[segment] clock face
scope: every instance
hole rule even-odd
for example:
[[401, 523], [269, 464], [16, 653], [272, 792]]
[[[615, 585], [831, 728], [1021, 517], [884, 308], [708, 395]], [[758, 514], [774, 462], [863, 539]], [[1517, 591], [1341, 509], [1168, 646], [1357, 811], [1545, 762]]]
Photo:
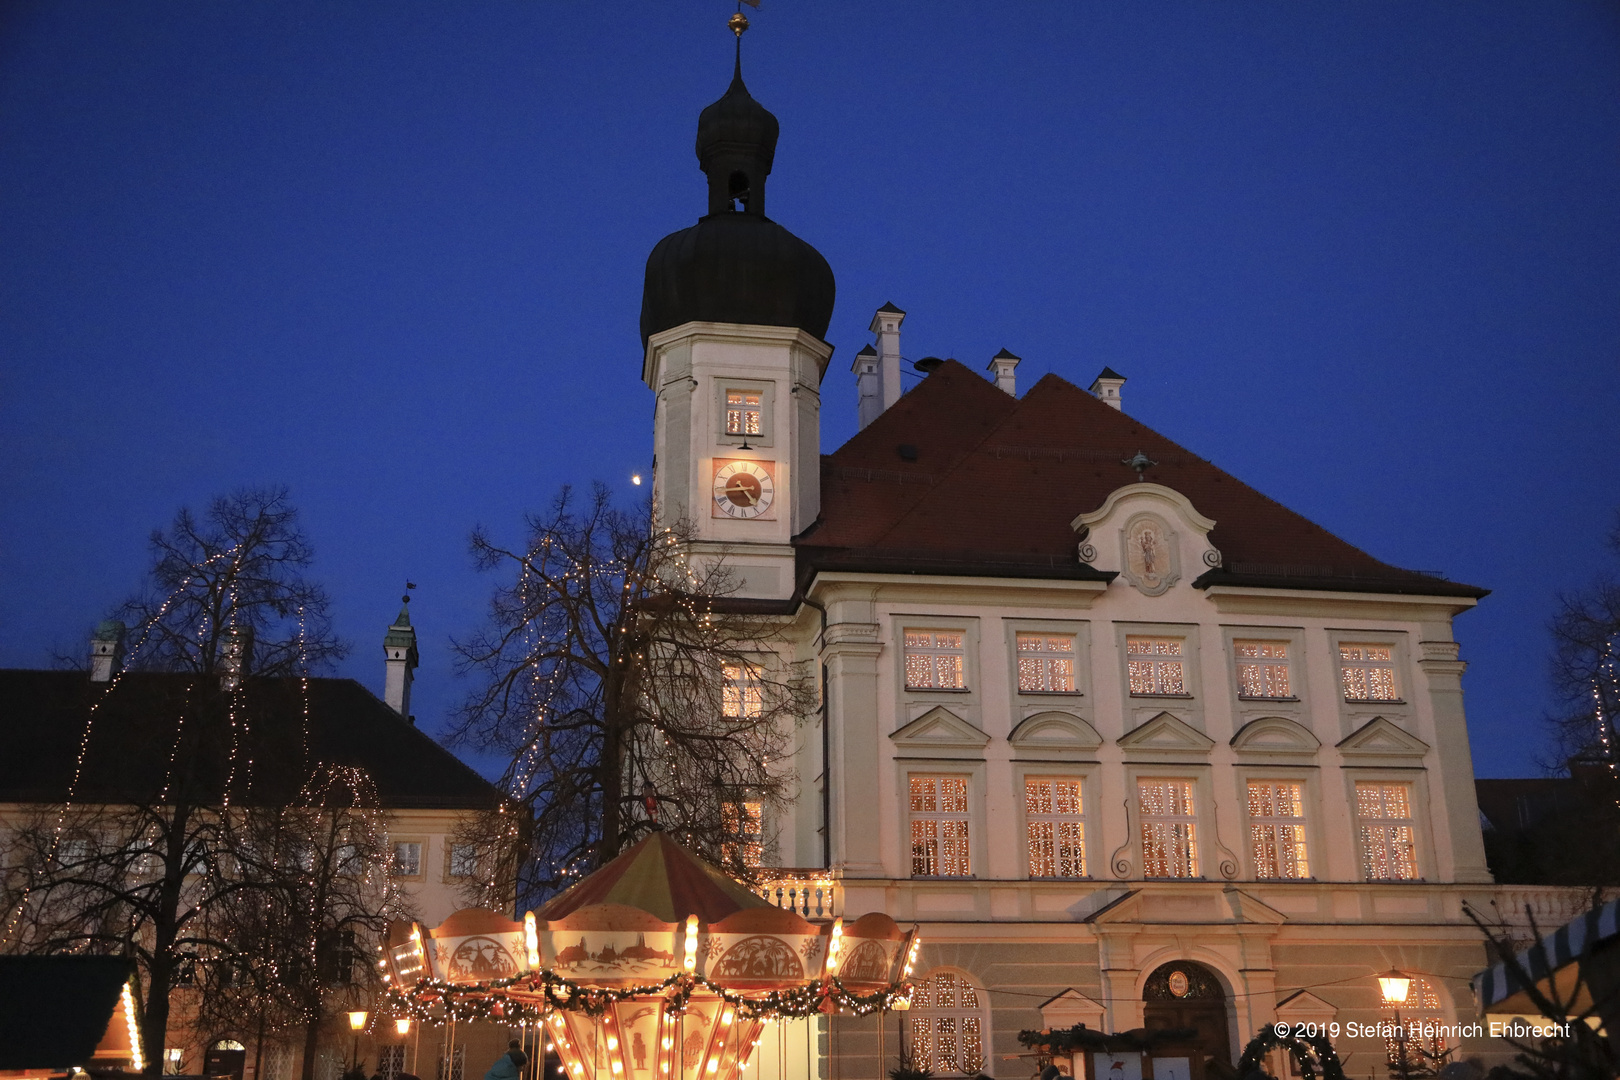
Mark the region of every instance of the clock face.
[[713, 515], [739, 519], [759, 518], [767, 513], [774, 501], [773, 463], [748, 460], [735, 460], [716, 463], [713, 487]]

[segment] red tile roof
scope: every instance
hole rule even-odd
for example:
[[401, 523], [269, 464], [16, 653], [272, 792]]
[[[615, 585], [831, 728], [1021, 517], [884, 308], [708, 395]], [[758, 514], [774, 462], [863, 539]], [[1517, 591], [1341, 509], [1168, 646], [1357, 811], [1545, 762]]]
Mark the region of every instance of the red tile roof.
[[797, 539], [801, 581], [824, 569], [1107, 580], [1113, 576], [1078, 562], [1073, 517], [1099, 507], [1110, 492], [1137, 479], [1121, 462], [1141, 450], [1156, 462], [1143, 479], [1175, 489], [1217, 523], [1209, 539], [1223, 553], [1223, 566], [1198, 578], [1199, 587], [1220, 583], [1274, 587], [1480, 597], [1488, 591], [1383, 563], [1061, 378], [1048, 374], [1017, 400], [953, 360], [947, 362], [833, 454], [822, 457], [822, 507], [819, 521]]

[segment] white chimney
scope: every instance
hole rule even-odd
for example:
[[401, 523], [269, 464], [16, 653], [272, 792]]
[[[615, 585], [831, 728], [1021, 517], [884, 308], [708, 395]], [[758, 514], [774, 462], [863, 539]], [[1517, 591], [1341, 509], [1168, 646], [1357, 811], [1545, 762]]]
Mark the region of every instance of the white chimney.
[[125, 625], [118, 620], [105, 620], [98, 625], [92, 636], [90, 654], [90, 681], [102, 683], [109, 682], [121, 666]]
[[891, 303], [887, 303], [877, 310], [868, 330], [877, 335], [878, 366], [881, 390], [881, 411], [893, 406], [901, 395], [900, 328], [906, 313]]
[[879, 356], [869, 343], [856, 355], [852, 368], [857, 377], [859, 429], [863, 429], [880, 415], [883, 410]]
[[987, 370], [993, 371], [997, 388], [1016, 398], [1016, 387], [1015, 370], [1022, 359], [1004, 348], [995, 355], [987, 366]]
[[1115, 409], [1122, 411], [1121, 389], [1127, 378], [1105, 366], [1088, 390], [1101, 401]]
[[[384, 701], [403, 717], [414, 721], [409, 712], [413, 673], [419, 663], [415, 632], [410, 622], [408, 607], [402, 606], [400, 613], [385, 635], [384, 645], [386, 670]], [[404, 599], [406, 605], [409, 601], [408, 594]]]
[[236, 690], [250, 670], [254, 632], [251, 627], [235, 627], [227, 630], [221, 643], [218, 662], [222, 688], [226, 690]]

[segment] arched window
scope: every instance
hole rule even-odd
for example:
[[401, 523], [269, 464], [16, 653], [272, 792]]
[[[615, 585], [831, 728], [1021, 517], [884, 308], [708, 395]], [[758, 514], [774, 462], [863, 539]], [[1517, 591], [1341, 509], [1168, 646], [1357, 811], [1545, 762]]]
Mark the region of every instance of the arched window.
[[929, 1070], [937, 1074], [974, 1075], [985, 1069], [989, 1032], [986, 996], [965, 973], [940, 968], [916, 982], [907, 1021], [912, 1068]]
[[[1413, 976], [1406, 1001], [1397, 1007], [1384, 1006], [1383, 1019], [1393, 1024], [1398, 1014], [1401, 1026], [1406, 1032], [1405, 1051], [1408, 1067], [1414, 1069], [1421, 1064], [1437, 1069], [1442, 1062], [1435, 1060], [1447, 1050], [1447, 1040], [1440, 1037], [1440, 1029], [1449, 1023], [1437, 986], [1420, 976]], [[1401, 1039], [1392, 1036], [1385, 1039], [1387, 1060], [1393, 1065], [1399, 1061], [1402, 1052]]]

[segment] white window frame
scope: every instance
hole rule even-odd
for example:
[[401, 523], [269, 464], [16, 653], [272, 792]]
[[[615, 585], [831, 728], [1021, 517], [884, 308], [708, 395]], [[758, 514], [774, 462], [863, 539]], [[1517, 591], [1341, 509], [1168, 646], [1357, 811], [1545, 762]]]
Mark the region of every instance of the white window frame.
[[[1248, 855], [1252, 876], [1258, 881], [1282, 881], [1315, 880], [1317, 867], [1315, 860], [1319, 850], [1312, 834], [1312, 790], [1307, 780], [1299, 776], [1249, 773], [1240, 778], [1240, 794], [1248, 826]], [[1266, 841], [1255, 835], [1258, 829], [1296, 828], [1300, 830], [1298, 843], [1304, 845], [1306, 874], [1289, 876], [1262, 875], [1262, 865], [1256, 849]], [[1274, 805], [1272, 814], [1255, 815], [1250, 797], [1250, 787], [1257, 784], [1275, 786], [1287, 784], [1299, 789], [1299, 813], [1298, 817], [1276, 814]], [[1274, 858], [1280, 870], [1283, 864], [1282, 843], [1274, 831], [1268, 842], [1276, 849]]]
[[[1354, 707], [1396, 704], [1405, 704], [1403, 695], [1406, 680], [1403, 676], [1400, 644], [1394, 640], [1375, 634], [1360, 636], [1345, 634], [1334, 640], [1334, 658], [1338, 675], [1338, 690], [1344, 704]], [[1350, 697], [1346, 676], [1351, 671], [1385, 670], [1389, 671], [1393, 692], [1392, 697]], [[1387, 649], [1389, 654], [1387, 661], [1364, 659], [1347, 659], [1342, 655], [1345, 649]]]
[[[901, 652], [900, 677], [905, 693], [964, 693], [970, 689], [969, 653], [971, 648], [971, 638], [965, 629], [946, 625], [935, 625], [919, 622], [911, 622], [901, 627]], [[953, 656], [959, 660], [960, 686], [937, 685], [940, 669], [939, 660]], [[916, 685], [911, 682], [910, 660], [913, 656], [930, 658], [930, 674], [934, 682], [928, 685]], [[934, 643], [939, 635], [955, 635], [960, 638], [960, 647], [955, 649]], [[930, 635], [930, 645], [912, 645], [908, 642], [913, 635]]]
[[[1297, 646], [1288, 636], [1268, 637], [1243, 635], [1234, 636], [1231, 647], [1235, 688], [1240, 701], [1262, 703], [1298, 701], [1300, 697], [1296, 676]], [[1243, 677], [1245, 667], [1259, 668], [1263, 682], [1270, 681], [1263, 671], [1269, 668], [1281, 668], [1286, 686], [1283, 694], [1264, 693], [1254, 694], [1246, 692]], [[1240, 649], [1251, 647], [1261, 650], [1261, 656], [1249, 657], [1240, 654]], [[1283, 648], [1283, 656], [1265, 656], [1263, 650]]]
[[[1090, 846], [1093, 842], [1093, 829], [1086, 828], [1091, 822], [1088, 803], [1093, 794], [1094, 785], [1085, 774], [1030, 767], [1019, 771], [1019, 805], [1023, 807], [1025, 875], [1034, 880], [1085, 880], [1093, 876]], [[1033, 827], [1042, 822], [1057, 825], [1065, 821], [1076, 823], [1080, 825], [1079, 850], [1082, 872], [1074, 875], [1048, 874], [1037, 875], [1033, 854], [1034, 841], [1030, 834]], [[1028, 802], [1028, 791], [1030, 783], [1072, 783], [1078, 786], [1078, 808], [1073, 814], [1061, 814], [1057, 812], [1056, 790], [1053, 791], [1053, 811], [1049, 813], [1031, 812]], [[1053, 871], [1060, 868], [1056, 836], [1052, 838], [1054, 862]]]
[[[1429, 847], [1420, 817], [1424, 793], [1414, 774], [1393, 776], [1372, 772], [1360, 774], [1346, 770], [1354, 825], [1354, 846], [1359, 880], [1369, 882], [1398, 884], [1426, 881], [1425, 860]], [[1374, 877], [1369, 870], [1370, 855], [1363, 829], [1398, 827], [1403, 821], [1410, 830], [1412, 877]], [[1386, 817], [1368, 818], [1362, 814], [1359, 789], [1362, 784], [1397, 785], [1406, 788], [1407, 818]], [[1380, 843], [1387, 853], [1387, 840]]]
[[[388, 873], [390, 877], [399, 880], [421, 880], [424, 876], [428, 850], [428, 845], [425, 838], [407, 836], [390, 838], [390, 848], [388, 864]], [[398, 873], [399, 864], [397, 860], [399, 848], [404, 845], [416, 845], [416, 870], [411, 873]]]
[[[754, 858], [749, 860], [747, 851], [743, 852], [742, 865], [759, 870], [767, 865], [768, 851], [765, 804], [758, 796], [745, 795], [721, 801], [721, 813], [722, 827], [726, 837], [722, 842], [722, 852], [729, 856], [731, 847], [746, 848], [752, 844]], [[737, 807], [743, 808], [742, 814], [732, 817], [732, 810]], [[748, 806], [756, 807], [756, 813], [749, 815]], [[757, 830], [751, 831], [746, 827], [753, 823]], [[744, 819], [751, 816], [752, 823]], [[734, 819], [737, 827], [733, 828]]]
[[[721, 376], [715, 378], [713, 406], [715, 410], [714, 435], [719, 445], [733, 448], [741, 446], [745, 442], [752, 448], [774, 447], [775, 381], [737, 376]], [[760, 434], [731, 434], [727, 429], [727, 399], [730, 392], [757, 393], [760, 397]]]
[[[477, 876], [481, 859], [477, 844], [455, 841], [445, 843], [445, 868], [444, 879], [449, 882], [461, 882]], [[457, 874], [458, 849], [468, 849], [471, 854], [472, 868], [467, 874]]]
[[[976, 779], [972, 772], [942, 762], [940, 767], [915, 767], [904, 770], [904, 783], [901, 795], [906, 812], [903, 842], [906, 876], [918, 880], [966, 880], [976, 877], [977, 859], [983, 857], [976, 842], [978, 830], [974, 828]], [[967, 847], [967, 872], [960, 874], [921, 874], [916, 872], [915, 823], [929, 820], [941, 823], [960, 824]], [[961, 810], [918, 810], [913, 808], [912, 784], [914, 780], [932, 780], [936, 782], [935, 797], [940, 798], [939, 781], [962, 782], [964, 802]], [[944, 869], [945, 854], [943, 830], [935, 831], [937, 869]]]
[[[918, 1004], [906, 1015], [908, 1050], [913, 1058], [914, 1067], [929, 1070], [940, 1076], [968, 1076], [989, 1071], [992, 1045], [991, 1018], [987, 991], [978, 980], [959, 968], [943, 967], [933, 968], [916, 981], [919, 987], [927, 986], [926, 993], [933, 994], [933, 984], [940, 976], [948, 976], [973, 988], [976, 1005], [962, 1005], [960, 991], [956, 992], [957, 1004], [944, 1008]], [[937, 1054], [937, 1021], [943, 1019], [952, 1020], [958, 1054], [955, 1065], [961, 1066], [962, 1033], [968, 1028], [963, 1021], [975, 1020], [979, 1029], [980, 1058], [975, 1069], [942, 1069]], [[929, 1046], [926, 1062], [916, 1061], [917, 1038], [925, 1030], [928, 1036]]]
[[753, 660], [722, 663], [722, 718], [733, 720], [751, 720], [759, 718], [764, 713], [762, 666]]
[[[1200, 880], [1206, 877], [1202, 847], [1205, 841], [1205, 829], [1199, 827], [1202, 820], [1207, 822], [1207, 817], [1203, 812], [1199, 776], [1174, 766], [1138, 770], [1131, 778], [1130, 802], [1135, 812], [1137, 848], [1140, 860], [1141, 875], [1144, 879], [1161, 880]], [[1191, 872], [1186, 874], [1152, 875], [1148, 873], [1149, 823], [1167, 825], [1173, 830], [1178, 826], [1190, 826], [1187, 843]], [[1184, 783], [1188, 785], [1189, 814], [1158, 814], [1150, 818], [1141, 802], [1141, 785], [1150, 783]]]
[[[1071, 631], [1052, 631], [1026, 627], [1014, 627], [1012, 636], [1013, 650], [1012, 681], [1019, 695], [1061, 696], [1066, 697], [1081, 696], [1081, 674], [1080, 667], [1083, 649], [1077, 634]], [[1052, 687], [1052, 665], [1066, 660], [1069, 670], [1067, 687]], [[1039, 686], [1025, 687], [1023, 666], [1026, 660], [1039, 665]], [[1067, 652], [1049, 647], [1054, 640], [1067, 641], [1069, 648]], [[1039, 643], [1035, 649], [1027, 650], [1023, 647], [1025, 639], [1036, 639]]]
[[[1193, 696], [1188, 690], [1189, 651], [1185, 637], [1177, 635], [1143, 634], [1131, 633], [1125, 639], [1126, 689], [1131, 698], [1153, 697], [1188, 698]], [[1140, 664], [1152, 665], [1151, 689], [1136, 690], [1134, 667]], [[1173, 683], [1163, 673], [1172, 664], [1179, 670], [1174, 682], [1180, 685], [1180, 690], [1165, 689]], [[1178, 650], [1174, 653], [1157, 651], [1159, 647], [1171, 645]], [[1152, 651], [1141, 651], [1141, 643], [1148, 643]]]

